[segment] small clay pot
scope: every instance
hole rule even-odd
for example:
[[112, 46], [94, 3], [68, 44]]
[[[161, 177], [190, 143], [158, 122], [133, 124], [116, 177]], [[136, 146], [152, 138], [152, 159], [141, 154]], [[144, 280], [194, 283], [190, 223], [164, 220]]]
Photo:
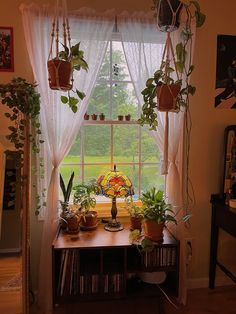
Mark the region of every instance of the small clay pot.
[[102, 112], [99, 116], [100, 120], [105, 120], [105, 116]]
[[97, 228], [98, 220], [97, 221], [97, 216], [98, 216], [96, 211], [88, 211], [81, 220], [80, 225], [81, 229], [84, 230], [92, 230]]
[[143, 217], [132, 217], [131, 215], [130, 220], [130, 229], [131, 231], [137, 229], [141, 231], [142, 229], [142, 223]]
[[84, 120], [89, 120], [89, 114], [85, 113], [84, 118]]
[[92, 114], [92, 120], [97, 120], [97, 114]]
[[71, 234], [75, 234], [79, 232], [80, 226], [80, 222], [81, 218], [75, 215], [75, 216], [66, 219], [67, 223], [67, 233]]
[[123, 115], [118, 115], [118, 119], [119, 121], [123, 121], [124, 117]]
[[125, 119], [126, 121], [130, 121], [131, 119], [131, 115], [129, 114], [127, 115], [125, 115]]

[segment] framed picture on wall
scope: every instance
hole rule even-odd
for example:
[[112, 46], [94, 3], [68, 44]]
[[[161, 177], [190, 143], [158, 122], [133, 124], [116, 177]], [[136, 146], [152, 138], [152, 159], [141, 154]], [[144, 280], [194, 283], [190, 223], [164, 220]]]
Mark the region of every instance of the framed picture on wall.
[[216, 66], [215, 103], [215, 108], [224, 109], [236, 109], [236, 36], [232, 35], [217, 35], [217, 59]]
[[13, 29], [12, 27], [8, 27], [0, 26], [0, 72], [13, 72], [14, 70], [14, 64], [13, 45]]

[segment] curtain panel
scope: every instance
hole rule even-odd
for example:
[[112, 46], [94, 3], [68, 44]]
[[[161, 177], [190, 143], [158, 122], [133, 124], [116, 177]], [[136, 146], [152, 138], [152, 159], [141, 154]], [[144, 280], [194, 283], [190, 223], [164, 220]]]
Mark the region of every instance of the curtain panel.
[[[154, 72], [158, 69], [162, 60], [163, 51], [167, 33], [163, 33], [158, 30], [153, 18], [150, 21], [150, 16], [146, 14], [134, 14], [130, 17], [126, 12], [118, 17], [118, 29], [121, 34], [122, 42], [130, 74], [134, 82], [134, 86], [137, 97], [142, 106], [143, 100], [141, 92], [145, 87], [146, 80], [153, 76]], [[183, 178], [185, 177], [184, 158], [184, 144], [185, 140], [184, 133], [185, 110], [181, 110], [178, 114], [170, 112], [168, 115], [169, 123], [168, 152], [168, 160], [164, 160], [163, 166], [166, 177], [166, 193], [168, 200], [173, 206], [177, 220], [185, 214], [183, 191], [185, 191]], [[173, 231], [173, 226], [170, 226], [171, 230], [180, 241], [180, 271], [179, 302], [185, 304], [187, 295], [186, 253], [185, 240], [184, 223], [180, 223]], [[166, 113], [162, 112], [156, 111], [158, 118], [158, 127], [157, 131], [151, 131], [152, 136], [154, 137], [155, 141], [163, 156], [165, 155], [165, 149], [164, 144], [166, 120]], [[174, 46], [181, 41], [181, 32], [184, 26], [183, 23], [179, 29], [171, 34], [172, 41]], [[188, 62], [191, 62], [190, 58], [192, 55], [193, 44], [187, 47]], [[184, 86], [187, 78], [182, 74], [183, 86]]]
[[102, 16], [96, 16], [93, 11], [84, 9], [74, 13], [69, 19], [71, 32], [72, 45], [81, 40], [80, 48], [84, 51], [86, 60], [89, 65], [88, 73], [82, 70], [74, 74], [74, 87], [85, 92], [86, 96], [80, 103], [78, 111], [75, 115], [68, 106], [61, 104], [60, 97], [62, 93], [59, 91], [51, 91], [48, 84], [47, 63], [50, 47], [50, 42], [52, 23], [52, 12], [48, 6], [41, 7], [34, 5], [21, 5], [21, 11], [27, 48], [35, 80], [38, 82], [38, 89], [41, 96], [41, 112], [40, 119], [43, 136], [45, 142], [40, 156], [45, 164], [44, 166], [47, 170], [44, 177], [39, 183], [38, 188], [47, 190], [46, 206], [41, 214], [44, 218], [43, 223], [43, 230], [41, 244], [40, 264], [39, 277], [38, 300], [42, 313], [51, 313], [52, 309], [52, 263], [51, 248], [58, 224], [59, 177], [59, 167], [61, 162], [69, 151], [82, 124], [84, 115], [87, 109], [90, 96], [96, 80], [99, 69], [103, 60], [108, 42], [110, 40], [114, 23], [114, 16], [112, 19], [112, 12], [108, 12]]

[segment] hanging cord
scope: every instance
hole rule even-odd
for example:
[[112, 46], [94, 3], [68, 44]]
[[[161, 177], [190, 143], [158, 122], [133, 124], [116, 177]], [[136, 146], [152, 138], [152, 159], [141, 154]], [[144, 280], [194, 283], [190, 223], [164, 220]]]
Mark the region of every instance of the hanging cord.
[[[165, 74], [164, 81], [167, 83], [168, 79], [169, 71], [168, 73], [168, 68], [170, 64], [170, 60], [173, 60], [174, 65], [178, 81], [179, 79], [179, 74], [177, 69], [176, 60], [174, 55], [174, 51], [170, 35], [168, 31], [166, 42], [163, 53], [162, 59], [162, 63], [165, 62]], [[164, 161], [164, 165], [163, 169], [162, 174], [168, 174], [168, 156], [169, 136], [169, 122], [168, 111], [166, 112], [165, 123], [164, 144], [164, 155], [163, 157]], [[175, 103], [178, 96], [178, 92], [176, 96], [172, 90], [169, 84], [167, 84], [170, 93], [172, 97], [174, 103]], [[160, 88], [160, 93], [161, 93], [163, 86], [162, 84]]]

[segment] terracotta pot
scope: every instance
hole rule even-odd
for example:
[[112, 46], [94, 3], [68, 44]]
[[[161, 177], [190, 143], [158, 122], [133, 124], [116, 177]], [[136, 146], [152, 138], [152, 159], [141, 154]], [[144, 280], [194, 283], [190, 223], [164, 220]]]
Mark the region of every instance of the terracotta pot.
[[151, 220], [145, 220], [144, 225], [144, 233], [145, 237], [146, 237], [154, 241], [159, 242], [163, 240], [163, 233], [164, 223], [159, 224], [155, 221]]
[[71, 62], [62, 60], [58, 60], [56, 59], [54, 60], [50, 60], [47, 62], [49, 79], [49, 85], [51, 89], [56, 90], [60, 90], [67, 91], [72, 89], [71, 79], [72, 77], [72, 67]]
[[97, 218], [97, 212], [95, 211], [88, 211], [90, 212], [86, 213], [84, 217], [82, 217], [80, 224], [81, 229], [84, 230], [91, 230], [96, 228], [98, 223]]
[[105, 115], [104, 114], [100, 114], [99, 116], [100, 120], [105, 120]]
[[[166, 32], [170, 32], [175, 30], [178, 29], [178, 28], [180, 24], [179, 20], [180, 14], [182, 7], [183, 6], [179, 0], [161, 0], [160, 5], [161, 6], [156, 7], [157, 17], [157, 23], [160, 30]], [[177, 14], [173, 14], [174, 11]]]
[[74, 234], [74, 233], [78, 233], [80, 228], [80, 222], [81, 218], [77, 216], [72, 216], [74, 217], [68, 218], [66, 219], [67, 223], [67, 233]]
[[163, 84], [159, 86], [158, 86], [156, 92], [157, 90], [157, 96], [158, 100], [157, 103], [157, 107], [159, 111], [165, 111], [163, 112], [170, 111], [175, 111], [176, 109], [176, 105], [177, 97], [180, 91], [181, 87], [181, 85], [180, 84], [176, 84], [168, 85]]
[[131, 119], [131, 115], [129, 114], [127, 115], [125, 115], [125, 119], [126, 121], [130, 121]]
[[123, 121], [124, 116], [122, 115], [118, 115], [118, 119], [119, 121]]
[[89, 120], [89, 116], [90, 118], [89, 114], [85, 113], [84, 116], [84, 120]]
[[97, 114], [92, 114], [92, 120], [97, 120]]
[[141, 231], [142, 227], [142, 222], [143, 218], [141, 217], [132, 217], [131, 215], [130, 220], [130, 229], [131, 231], [137, 229]]

